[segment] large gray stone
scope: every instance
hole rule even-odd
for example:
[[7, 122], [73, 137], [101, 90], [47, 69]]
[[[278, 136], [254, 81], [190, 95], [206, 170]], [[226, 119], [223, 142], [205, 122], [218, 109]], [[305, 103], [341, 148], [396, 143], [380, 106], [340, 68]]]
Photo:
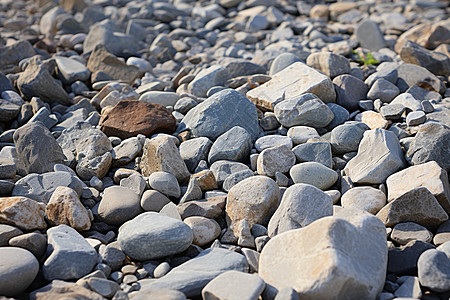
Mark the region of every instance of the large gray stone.
[[60, 56], [56, 56], [55, 59], [58, 69], [58, 73], [62, 79], [65, 83], [70, 84], [76, 81], [86, 81], [90, 78], [91, 73], [84, 64], [76, 60]]
[[280, 204], [270, 220], [268, 227], [268, 233], [269, 237], [273, 237], [286, 231], [304, 227], [317, 220], [323, 217], [333, 215], [333, 203], [331, 197], [319, 189], [309, 184], [295, 184], [287, 189], [284, 194]]
[[361, 80], [351, 75], [345, 74], [337, 76], [333, 79], [333, 83], [335, 87], [336, 93], [336, 103], [342, 106], [346, 109], [350, 111], [354, 111], [358, 109], [358, 104], [360, 100], [367, 99], [367, 95], [368, 89], [367, 85]]
[[228, 130], [235, 126], [239, 126], [245, 129], [251, 136], [253, 142], [257, 138], [259, 133], [257, 111], [253, 103], [252, 103], [240, 93], [234, 90], [226, 89], [215, 94], [189, 111], [183, 119], [179, 127], [181, 129], [185, 128], [191, 130], [194, 137], [199, 137], [203, 136], [213, 140]]
[[406, 40], [402, 47], [400, 52], [400, 56], [405, 63], [409, 63], [414, 64], [421, 66], [425, 68], [434, 74], [438, 75], [447, 76], [450, 74], [450, 58], [443, 53], [428, 50], [420, 45], [409, 40]]
[[207, 137], [198, 137], [185, 141], [180, 144], [179, 151], [181, 156], [190, 172], [193, 172], [198, 165], [201, 160], [207, 160], [209, 152], [213, 144]]
[[45, 261], [42, 268], [43, 274], [47, 281], [51, 281], [56, 279], [67, 280], [71, 280], [78, 279], [90, 273], [96, 264], [98, 259], [98, 255], [95, 249], [74, 229], [66, 225], [61, 225], [51, 228], [47, 231], [48, 239], [48, 257]]
[[405, 63], [401, 65], [397, 68], [398, 76], [396, 84], [400, 91], [400, 92], [404, 92], [411, 87], [418, 85], [425, 88], [430, 91], [441, 92], [443, 89], [441, 85], [441, 81], [432, 73], [425, 68], [414, 64]]
[[419, 280], [422, 286], [426, 287], [435, 292], [440, 293], [450, 291], [450, 259], [445, 252], [434, 249], [429, 249], [421, 254], [419, 258], [417, 263]]
[[294, 166], [296, 161], [296, 157], [288, 146], [284, 145], [281, 145], [276, 147], [270, 148], [264, 150], [258, 155], [257, 162], [257, 170], [258, 174], [267, 176], [274, 177], [277, 172], [283, 173], [287, 173]]
[[301, 144], [292, 149], [292, 151], [296, 157], [297, 162], [315, 162], [320, 163], [329, 168], [332, 168], [332, 154], [331, 147], [330, 143], [326, 142], [311, 142], [307, 143]]
[[279, 55], [273, 60], [273, 61], [271, 65], [269, 75], [273, 75], [279, 72], [296, 62], [302, 62], [302, 61], [299, 57], [294, 54], [290, 53], [283, 53]]
[[165, 288], [174, 289], [182, 292], [188, 297], [200, 296], [202, 289], [213, 279], [224, 272], [230, 270], [234, 270], [244, 272], [248, 272], [248, 263], [244, 256], [235, 252], [219, 248], [211, 248], [201, 252], [198, 256], [175, 268], [162, 278], [156, 279], [145, 279], [140, 281], [141, 285], [141, 291], [154, 290]]
[[312, 54], [308, 56], [306, 63], [310, 66], [320, 71], [329, 77], [333, 78], [339, 75], [346, 74], [350, 73], [351, 68], [350, 67], [350, 63], [348, 59], [341, 55], [336, 54], [329, 52], [318, 52]]
[[244, 161], [248, 158], [252, 145], [251, 138], [250, 134], [243, 128], [239, 126], [235, 126], [224, 133], [218, 137], [212, 146], [209, 152], [208, 159], [209, 163], [211, 164], [219, 160]]
[[331, 145], [335, 154], [341, 154], [349, 152], [357, 151], [360, 143], [363, 138], [364, 132], [369, 129], [365, 124], [361, 123], [357, 123], [355, 124], [343, 124], [336, 127], [331, 131]]
[[190, 227], [186, 224], [180, 221], [162, 214], [154, 212], [146, 212], [123, 224], [119, 229], [118, 239], [121, 249], [130, 257], [141, 261], [164, 257], [182, 252], [190, 246], [193, 240], [193, 233]]
[[377, 23], [371, 20], [365, 20], [359, 24], [356, 30], [356, 35], [357, 39], [362, 47], [372, 51], [377, 51], [382, 48], [386, 47], [386, 43], [383, 35]]

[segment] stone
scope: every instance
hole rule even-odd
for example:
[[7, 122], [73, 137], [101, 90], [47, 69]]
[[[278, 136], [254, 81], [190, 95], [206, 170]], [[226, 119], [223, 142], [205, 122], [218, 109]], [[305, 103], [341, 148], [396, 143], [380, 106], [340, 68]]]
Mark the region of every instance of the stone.
[[164, 137], [156, 137], [151, 139], [146, 139], [143, 150], [142, 158], [140, 164], [141, 171], [143, 176], [148, 176], [154, 172], [163, 171], [171, 174], [175, 176], [179, 182], [184, 182], [189, 178], [190, 174], [175, 144], [171, 139]]
[[267, 225], [270, 219], [277, 207], [280, 195], [278, 186], [274, 180], [264, 176], [253, 176], [242, 181], [237, 184], [228, 192], [226, 208], [228, 229], [234, 236], [238, 237], [238, 226], [240, 221], [245, 219], [248, 221], [250, 228], [255, 224]]
[[450, 259], [446, 253], [435, 249], [430, 249], [423, 252], [420, 256], [417, 263], [419, 281], [422, 286], [428, 288], [433, 291], [438, 293], [450, 291]]
[[425, 187], [419, 187], [410, 190], [391, 201], [376, 214], [387, 226], [393, 226], [402, 222], [414, 222], [424, 226], [432, 230], [436, 229], [440, 224], [448, 220], [448, 215], [430, 191]]
[[282, 145], [275, 147], [266, 149], [261, 152], [258, 157], [257, 164], [257, 171], [259, 175], [263, 175], [271, 177], [274, 177], [276, 172], [285, 173], [289, 172], [296, 162], [296, 158], [294, 154], [287, 145]]
[[223, 86], [229, 78], [229, 74], [226, 68], [218, 65], [213, 65], [208, 68], [206, 68], [199, 72], [192, 81], [188, 84], [188, 90], [190, 93], [200, 97], [206, 97], [207, 92], [211, 87], [216, 86]]
[[173, 218], [154, 212], [145, 212], [122, 225], [119, 229], [118, 241], [123, 252], [130, 257], [141, 261], [164, 257], [182, 252], [190, 246], [193, 240], [193, 233], [190, 227], [186, 224]]
[[192, 216], [184, 219], [183, 221], [192, 229], [193, 235], [193, 241], [192, 243], [198, 246], [202, 247], [210, 243], [216, 239], [221, 234], [221, 229], [219, 225], [215, 220], [200, 216]]
[[23, 232], [19, 229], [13, 226], [4, 224], [0, 224], [0, 247], [7, 246], [9, 242], [9, 240], [17, 236], [19, 236], [23, 234]]
[[400, 91], [396, 85], [382, 78], [379, 79], [375, 81], [375, 82], [371, 87], [367, 94], [367, 98], [373, 100], [379, 99], [384, 103], [390, 103], [400, 92]]
[[122, 166], [127, 164], [131, 162], [141, 153], [143, 146], [142, 140], [136, 137], [132, 137], [122, 141], [121, 143], [113, 148], [112, 154], [113, 162], [113, 166]]
[[43, 287], [34, 291], [30, 295], [30, 299], [41, 300], [55, 298], [60, 298], [67, 297], [68, 294], [74, 297], [80, 297], [78, 298], [87, 297], [93, 300], [102, 300], [105, 298], [94, 292], [89, 289], [75, 283], [59, 280], [55, 280]]
[[424, 227], [418, 224], [411, 222], [406, 222], [404, 223], [400, 223], [395, 225], [391, 233], [390, 238], [397, 243], [401, 245], [405, 245], [409, 242], [413, 240], [417, 240], [422, 241], [426, 243], [430, 243], [434, 235]]
[[25, 291], [31, 284], [39, 272], [39, 263], [32, 253], [24, 249], [13, 247], [0, 247], [0, 294], [9, 297], [14, 297]]
[[386, 183], [388, 191], [388, 202], [392, 201], [409, 191], [415, 188], [421, 187], [425, 187], [434, 195], [441, 206], [448, 212], [450, 212], [450, 188], [448, 182], [448, 176], [446, 171], [439, 167], [439, 166], [434, 160], [423, 164], [413, 166], [393, 174], [387, 178]]
[[419, 283], [419, 279], [416, 277], [409, 277], [409, 278], [405, 280], [397, 290], [396, 290], [394, 295], [399, 298], [411, 298], [420, 299], [422, 295], [421, 287], [420, 287]]
[[382, 106], [380, 110], [380, 115], [386, 120], [396, 120], [401, 119], [401, 118], [404, 113], [406, 109], [402, 104], [390, 104], [388, 105]]
[[286, 127], [298, 126], [298, 125], [314, 127], [315, 128], [321, 128], [326, 126], [334, 119], [334, 115], [328, 106], [313, 94], [309, 93], [282, 101], [275, 105], [274, 109], [275, 115], [280, 123], [281, 124]]
[[43, 274], [46, 280], [51, 281], [56, 279], [69, 280], [78, 279], [90, 273], [96, 264], [98, 255], [95, 249], [74, 229], [66, 225], [58, 225], [47, 230], [49, 249], [48, 257], [45, 261], [42, 268]]
[[140, 196], [131, 190], [125, 187], [117, 186], [112, 186], [105, 189], [102, 199], [98, 207], [98, 213], [102, 220], [106, 223], [112, 225], [120, 225], [127, 221], [132, 219], [136, 216], [142, 212], [140, 204]]
[[45, 235], [38, 233], [34, 232], [32, 233], [23, 234], [12, 238], [9, 241], [9, 245], [13, 247], [17, 247], [25, 249], [31, 252], [36, 258], [40, 259], [44, 257], [46, 251], [47, 245], [47, 240]]
[[155, 290], [165, 288], [175, 289], [183, 293], [188, 297], [201, 296], [201, 291], [210, 281], [226, 271], [233, 270], [244, 272], [248, 272], [248, 264], [244, 256], [238, 253], [219, 248], [211, 248], [201, 252], [198, 256], [175, 268], [165, 276], [157, 280], [147, 279], [141, 280], [141, 291], [145, 292], [151, 290]]
[[246, 170], [239, 171], [232, 174], [225, 179], [223, 183], [223, 190], [227, 192], [235, 185], [245, 179], [251, 177], [255, 175], [253, 171], [248, 169], [244, 169]]
[[27, 174], [34, 173], [52, 172], [55, 164], [63, 163], [66, 158], [62, 150], [48, 129], [40, 123], [31, 123], [23, 126], [16, 130], [13, 136], [16, 149], [17, 150], [18, 158], [23, 166]]
[[349, 190], [342, 195], [341, 199], [342, 207], [347, 208], [353, 208], [363, 210], [375, 215], [380, 210], [385, 206], [386, 202], [386, 195], [381, 191], [372, 187], [354, 187]]
[[87, 69], [85, 65], [76, 60], [60, 56], [56, 56], [55, 59], [58, 70], [58, 73], [62, 79], [65, 83], [70, 84], [76, 81], [86, 81], [90, 78], [91, 72]]
[[166, 107], [169, 106], [174, 106], [179, 99], [179, 95], [173, 92], [150, 91], [143, 94], [139, 97], [139, 101], [145, 102], [148, 103], [158, 104]]
[[402, 93], [395, 97], [390, 104], [391, 105], [401, 105], [408, 109], [412, 111], [420, 110], [421, 108], [420, 101], [415, 99], [411, 94], [407, 93]]
[[170, 265], [166, 262], [163, 262], [156, 267], [154, 271], [154, 276], [155, 278], [159, 278], [165, 276], [171, 269]]
[[124, 139], [136, 136], [142, 134], [148, 137], [156, 133], [174, 133], [176, 126], [176, 120], [166, 108], [158, 104], [153, 104], [140, 101], [128, 100], [122, 100], [114, 106], [115, 107], [102, 117], [100, 124], [102, 131], [109, 136], [117, 136]]
[[258, 87], [253, 89], [246, 94], [247, 98], [254, 102], [257, 107], [264, 110], [272, 111], [275, 105], [285, 99], [295, 98], [305, 93], [312, 93], [325, 103], [334, 102], [336, 95], [330, 78], [301, 62], [295, 62], [273, 76], [271, 80]]
[[19, 196], [15, 197], [10, 197], [0, 198], [0, 223], [7, 224], [15, 226], [22, 230], [26, 230], [45, 229], [47, 226], [44, 219], [45, 211], [45, 205], [31, 199], [24, 197]]
[[86, 209], [80, 201], [76, 192], [72, 189], [68, 187], [59, 186], [54, 191], [50, 200], [47, 204], [46, 210], [46, 217], [51, 225], [58, 225], [65, 224], [79, 231], [88, 230], [91, 226], [91, 221], [88, 213]]
[[99, 255], [101, 256], [102, 262], [108, 265], [112, 270], [116, 270], [121, 268], [126, 258], [125, 254], [123, 252], [120, 247], [119, 242], [115, 241], [105, 246], [101, 246], [99, 250]]
[[0, 178], [3, 179], [11, 179], [15, 177], [16, 175], [16, 165], [13, 160], [11, 160], [7, 158], [0, 158]]
[[163, 288], [159, 289], [159, 288], [154, 290], [140, 291], [136, 292], [133, 296], [136, 300], [155, 299], [168, 300], [185, 300], [187, 299], [185, 295], [181, 292], [171, 289], [167, 288]]
[[425, 112], [421, 111], [413, 111], [415, 112], [410, 112], [407, 116], [406, 121], [407, 125], [411, 127], [412, 126], [416, 126], [424, 123], [427, 119]]
[[414, 42], [426, 48], [433, 49], [440, 44], [445, 43], [450, 37], [450, 33], [448, 29], [444, 26], [441, 21], [437, 23], [431, 23], [419, 24], [411, 28], [405, 32], [400, 36], [396, 42], [395, 47], [395, 52], [400, 53], [404, 43], [409, 40]]
[[308, 143], [300, 144], [292, 149], [297, 161], [301, 163], [304, 162], [315, 162], [320, 163], [328, 168], [332, 168], [332, 151], [330, 143], [326, 142], [310, 142]]
[[212, 171], [215, 178], [219, 186], [222, 186], [226, 178], [232, 174], [243, 170], [247, 170], [250, 168], [249, 167], [242, 163], [222, 160], [214, 162], [210, 167], [211, 172]]
[[209, 282], [202, 290], [202, 296], [204, 300], [215, 299], [249, 299], [258, 299], [265, 287], [264, 281], [256, 275], [237, 271], [226, 271]]
[[363, 139], [364, 133], [369, 128], [365, 125], [360, 123], [353, 124], [344, 124], [336, 126], [331, 132], [331, 145], [334, 153], [338, 154], [352, 152], [357, 151], [361, 141]]
[[207, 191], [209, 190], [213, 190], [218, 188], [218, 184], [214, 174], [211, 170], [207, 169], [206, 169], [192, 175], [192, 177], [196, 177], [199, 187], [203, 190]]
[[336, 91], [336, 103], [341, 106], [350, 111], [354, 111], [358, 109], [358, 104], [360, 100], [367, 99], [367, 95], [368, 89], [367, 85], [361, 80], [351, 75], [344, 74], [338, 76], [333, 79], [333, 83]]
[[193, 216], [199, 216], [211, 219], [215, 219], [221, 215], [225, 206], [226, 199], [221, 197], [214, 197], [216, 198], [195, 201], [191, 201], [178, 205], [178, 211], [183, 219]]
[[259, 134], [257, 113], [255, 105], [239, 92], [231, 89], [226, 89], [216, 93], [189, 111], [180, 123], [179, 128], [185, 128], [191, 131], [193, 137], [206, 137], [213, 141], [228, 130], [235, 126], [239, 126], [245, 129], [251, 136], [253, 142], [257, 138]]
[[116, 293], [120, 288], [119, 284], [113, 281], [101, 278], [92, 277], [87, 280], [87, 283], [90, 288], [91, 289], [98, 294], [99, 294], [104, 297], [109, 298], [110, 298], [116, 294]]
[[434, 122], [430, 122], [420, 126], [418, 131], [406, 154], [406, 158], [414, 165], [422, 164], [431, 161], [436, 161], [439, 165], [442, 168], [448, 172], [450, 171], [450, 158], [447, 154], [450, 152], [450, 131], [447, 126]]
[[309, 184], [294, 184], [287, 189], [283, 195], [281, 202], [277, 209], [271, 218], [268, 227], [268, 235], [272, 238], [277, 235], [287, 231], [304, 227], [321, 218], [327, 216], [331, 216], [333, 213], [333, 204], [331, 198], [321, 190]]
[[443, 53], [431, 51], [426, 49], [413, 41], [407, 40], [403, 45], [399, 53], [402, 60], [406, 63], [415, 64], [421, 66], [425, 68], [434, 74], [438, 75], [447, 76], [450, 74], [450, 58]]
[[310, 139], [314, 139], [320, 137], [316, 129], [312, 127], [306, 126], [294, 126], [288, 129], [287, 135], [291, 140], [294, 145], [297, 145], [305, 143]]
[[348, 162], [345, 168], [346, 173], [354, 183], [358, 183], [379, 184], [384, 182], [387, 178], [389, 176], [405, 166], [403, 155], [403, 152], [399, 144], [398, 139], [394, 133], [381, 129], [376, 129], [365, 131], [363, 138], [360, 143], [358, 150], [358, 154]]
[[299, 57], [294, 54], [287, 52], [288, 53], [283, 53], [277, 56], [273, 61], [270, 68], [269, 75], [273, 75], [279, 72], [296, 62], [303, 62]]
[[394, 273], [399, 276], [404, 275], [417, 275], [417, 263], [420, 256], [426, 250], [436, 248], [431, 244], [420, 241], [414, 240], [403, 246], [393, 248], [389, 250], [388, 255], [388, 267], [387, 269], [389, 273]]
[[186, 165], [189, 171], [193, 172], [198, 165], [201, 160], [207, 160], [208, 154], [213, 144], [208, 138], [204, 137], [198, 137], [185, 141], [180, 144], [179, 150], [180, 154]]
[[371, 51], [377, 51], [387, 46], [383, 35], [377, 23], [371, 20], [365, 20], [359, 24], [356, 29], [356, 36], [358, 41], [362, 47], [367, 49]]
[[412, 64], [405, 63], [401, 65], [397, 68], [398, 76], [396, 84], [400, 91], [401, 92], [405, 92], [409, 88], [417, 85], [430, 91], [440, 92], [441, 88], [441, 83], [439, 79], [432, 73], [423, 67]]
[[198, 182], [197, 178], [193, 177], [191, 177], [188, 184], [187, 189], [183, 196], [180, 200], [180, 204], [190, 201], [194, 200], [198, 200], [202, 198], [203, 196], [203, 192]]
[[20, 39], [20, 40], [6, 46], [2, 45], [0, 57], [0, 66], [5, 67], [9, 65], [17, 65], [20, 61], [24, 59], [35, 55], [36, 53], [29, 41]]
[[385, 281], [387, 261], [387, 249], [385, 228], [380, 220], [366, 213], [359, 212], [355, 214], [344, 209], [342, 214], [333, 217], [329, 216], [320, 219], [303, 228], [287, 231], [272, 238], [264, 247], [260, 256], [259, 269], [259, 275], [267, 284], [266, 293], [272, 295], [286, 287], [292, 287], [297, 291], [300, 297], [323, 299], [327, 298], [342, 299], [350, 297], [369, 299], [375, 299], [382, 289]]
[[316, 162], [305, 162], [296, 165], [292, 167], [289, 173], [294, 183], [300, 183], [309, 184], [314, 186], [322, 190], [326, 190], [332, 186], [337, 180], [339, 176], [335, 171], [327, 167], [320, 163]]
[[249, 133], [243, 128], [239, 126], [235, 126], [230, 129], [218, 137], [210, 149], [208, 156], [208, 162], [211, 164], [219, 160], [243, 161], [246, 160], [250, 152], [252, 146], [251, 137]]
[[293, 143], [290, 137], [279, 135], [267, 135], [262, 137], [261, 137], [256, 140], [254, 146], [255, 147], [257, 151], [261, 152], [266, 149], [278, 146], [285, 145], [290, 149], [292, 149]]
[[350, 73], [350, 65], [349, 61], [345, 57], [341, 55], [328, 52], [320, 52], [309, 55], [306, 62], [308, 66], [312, 67], [320, 71], [329, 77], [333, 78], [339, 75], [346, 74]]
[[327, 130], [331, 130], [335, 128], [337, 126], [342, 124], [349, 119], [350, 114], [347, 109], [346, 109], [340, 105], [333, 103], [329, 103], [326, 105], [330, 108], [334, 115], [334, 119], [326, 126]]
[[176, 177], [169, 173], [165, 172], [155, 172], [150, 175], [148, 180], [150, 187], [167, 196], [178, 198], [180, 197], [181, 193], [180, 187], [176, 178]]
[[0, 99], [0, 114], [1, 112], [0, 118], [0, 122], [9, 122], [15, 119], [18, 115], [21, 109], [21, 106], [15, 104], [3, 99]]

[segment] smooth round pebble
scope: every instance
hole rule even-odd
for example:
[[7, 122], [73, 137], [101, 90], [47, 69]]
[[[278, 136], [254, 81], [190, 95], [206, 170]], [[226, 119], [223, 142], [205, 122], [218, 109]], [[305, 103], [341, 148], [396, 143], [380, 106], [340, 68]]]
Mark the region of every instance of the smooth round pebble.
[[310, 184], [320, 189], [325, 190], [331, 187], [336, 182], [338, 178], [338, 174], [333, 170], [319, 163], [315, 162], [305, 162], [293, 166], [290, 171], [290, 175], [294, 182], [295, 183], [303, 183]]
[[345, 208], [354, 208], [363, 210], [368, 212], [372, 214], [376, 214], [386, 203], [386, 195], [381, 191], [377, 189], [370, 187], [356, 187], [349, 190], [342, 195], [341, 200], [342, 206]]
[[203, 246], [213, 241], [220, 235], [221, 231], [220, 225], [214, 220], [199, 216], [192, 216], [184, 219], [184, 223], [185, 223], [192, 229], [194, 237], [193, 240], [193, 244], [199, 246]]

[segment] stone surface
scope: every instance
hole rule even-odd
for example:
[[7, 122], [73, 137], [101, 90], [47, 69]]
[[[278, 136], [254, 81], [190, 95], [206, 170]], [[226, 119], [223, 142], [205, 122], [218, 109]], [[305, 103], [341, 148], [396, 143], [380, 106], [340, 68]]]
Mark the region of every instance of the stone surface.
[[426, 49], [418, 44], [411, 41], [407, 40], [403, 45], [400, 51], [400, 56], [405, 63], [409, 63], [414, 64], [421, 66], [425, 68], [434, 74], [439, 75], [448, 76], [450, 73], [450, 58], [443, 53], [431, 51]]
[[308, 56], [306, 63], [310, 66], [320, 71], [329, 77], [333, 78], [339, 75], [346, 74], [350, 73], [350, 64], [348, 60], [343, 56], [337, 54], [326, 52], [320, 52], [318, 53], [314, 53]]
[[346, 74], [335, 77], [333, 81], [336, 92], [336, 103], [340, 105], [346, 109], [350, 111], [354, 111], [358, 109], [358, 104], [360, 100], [366, 99], [368, 88], [366, 84], [361, 80], [351, 75]]
[[242, 163], [222, 160], [214, 163], [210, 166], [210, 169], [213, 173], [218, 185], [221, 186], [227, 177], [234, 173], [244, 170], [248, 170], [250, 168]]
[[386, 202], [386, 196], [381, 190], [370, 187], [355, 187], [347, 191], [341, 198], [342, 207], [347, 208], [353, 208], [363, 210], [375, 215], [379, 210], [385, 206]]
[[372, 51], [377, 51], [386, 46], [386, 43], [382, 33], [377, 23], [371, 20], [365, 20], [359, 24], [356, 30], [356, 36], [358, 41], [362, 47]]
[[184, 224], [185, 223], [192, 229], [193, 233], [193, 239], [192, 243], [201, 247], [206, 245], [215, 240], [221, 233], [221, 229], [218, 223], [212, 219], [210, 219], [200, 216], [191, 216], [193, 217], [188, 217], [183, 220]]
[[68, 294], [74, 297], [80, 297], [78, 298], [88, 297], [93, 300], [102, 300], [105, 298], [94, 292], [89, 289], [75, 283], [59, 280], [55, 280], [30, 294], [32, 300], [33, 299], [40, 300], [47, 299], [67, 297]]
[[198, 137], [185, 141], [180, 144], [179, 150], [180, 154], [190, 172], [193, 172], [198, 165], [201, 160], [207, 160], [210, 149], [213, 144], [208, 138], [204, 137]]
[[429, 249], [433, 249], [436, 247], [431, 244], [420, 241], [414, 240], [403, 246], [391, 248], [388, 253], [388, 272], [397, 274], [398, 275], [417, 275], [417, 263], [418, 259], [423, 252]]
[[33, 200], [26, 197], [16, 196], [18, 197], [10, 197], [0, 198], [0, 223], [7, 224], [15, 226], [22, 230], [26, 230], [45, 229], [47, 225], [44, 219], [45, 211], [45, 205]]
[[125, 187], [117, 186], [112, 186], [105, 189], [102, 199], [98, 207], [98, 211], [99, 215], [107, 224], [114, 225], [120, 225], [129, 220], [130, 220], [142, 212], [140, 204], [140, 196], [131, 190]]
[[40, 259], [44, 257], [46, 251], [47, 245], [47, 240], [45, 235], [35, 232], [31, 232], [33, 233], [28, 233], [24, 234], [14, 237], [9, 240], [9, 245], [13, 247], [19, 247], [27, 250], [31, 252], [36, 258]]
[[391, 233], [390, 238], [397, 243], [401, 245], [404, 245], [413, 240], [417, 240], [422, 241], [426, 243], [430, 243], [434, 235], [424, 227], [418, 224], [411, 222], [406, 222], [404, 223], [400, 223], [395, 225]]
[[429, 249], [421, 254], [419, 258], [417, 263], [419, 280], [421, 285], [428, 288], [433, 291], [438, 292], [446, 292], [450, 290], [450, 259], [445, 252], [433, 249]]
[[250, 152], [252, 146], [251, 137], [249, 133], [243, 128], [239, 126], [235, 126], [224, 133], [218, 137], [212, 146], [209, 152], [208, 157], [208, 162], [211, 164], [219, 160], [244, 161], [246, 160]]
[[303, 162], [315, 162], [320, 163], [329, 168], [333, 167], [332, 166], [332, 149], [330, 143], [324, 142], [311, 142], [299, 145], [293, 148], [292, 151], [295, 155], [298, 162], [302, 163]]
[[276, 172], [287, 173], [294, 166], [296, 159], [294, 154], [287, 145], [282, 145], [275, 147], [266, 149], [261, 152], [258, 157], [257, 162], [257, 170], [258, 174], [267, 176], [274, 177]]
[[361, 124], [355, 123], [357, 124], [344, 124], [336, 126], [331, 132], [331, 145], [334, 153], [345, 153], [350, 152], [357, 151], [361, 141], [363, 138], [365, 130], [370, 129], [366, 126]]
[[336, 182], [338, 178], [338, 174], [333, 170], [327, 167], [320, 163], [316, 162], [305, 162], [296, 165], [292, 167], [289, 173], [294, 183], [300, 183], [309, 184], [323, 190], [326, 190], [332, 186]]

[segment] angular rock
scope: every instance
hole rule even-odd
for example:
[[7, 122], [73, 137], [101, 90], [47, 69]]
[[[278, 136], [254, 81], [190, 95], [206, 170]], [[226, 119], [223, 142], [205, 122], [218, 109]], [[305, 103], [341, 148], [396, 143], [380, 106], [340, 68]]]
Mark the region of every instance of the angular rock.
[[439, 92], [441, 91], [441, 83], [439, 79], [432, 73], [426, 69], [420, 66], [406, 63], [401, 65], [397, 68], [398, 76], [396, 84], [400, 91], [401, 92], [405, 92], [407, 89], [416, 85], [420, 87], [424, 88], [430, 91]]
[[417, 263], [418, 259], [423, 252], [429, 249], [433, 249], [436, 247], [431, 244], [420, 241], [414, 240], [407, 243], [406, 245], [396, 248], [389, 249], [388, 256], [388, 272], [393, 273], [397, 275], [417, 275]]
[[419, 258], [417, 263], [419, 280], [421, 285], [428, 288], [433, 291], [438, 293], [450, 291], [450, 259], [445, 252], [433, 249], [429, 249], [421, 254]]
[[301, 144], [293, 148], [292, 151], [296, 157], [297, 161], [301, 163], [304, 162], [315, 162], [320, 163], [328, 168], [332, 168], [332, 154], [331, 147], [330, 143], [324, 142], [312, 142], [308, 143]]
[[282, 145], [273, 148], [269, 148], [264, 150], [259, 154], [257, 162], [257, 170], [258, 174], [267, 176], [274, 177], [276, 172], [287, 173], [295, 165], [296, 159], [294, 154], [287, 145]]
[[290, 149], [292, 149], [293, 143], [290, 137], [279, 135], [267, 135], [256, 139], [254, 147], [255, 147], [257, 151], [261, 152], [266, 149], [278, 146], [285, 145]]
[[319, 53], [314, 53], [308, 56], [307, 61], [306, 60], [307, 65], [316, 69], [317, 69], [329, 77], [333, 78], [339, 75], [346, 74], [350, 73], [350, 64], [348, 60], [343, 56], [329, 52], [317, 52]]
[[344, 74], [338, 76], [333, 79], [333, 83], [336, 91], [336, 103], [340, 105], [350, 111], [354, 111], [358, 109], [358, 104], [360, 100], [367, 99], [367, 95], [368, 89], [367, 85], [361, 80], [351, 75]]
[[349, 190], [342, 195], [341, 199], [342, 207], [347, 208], [351, 208], [363, 210], [375, 215], [379, 210], [385, 206], [386, 202], [386, 195], [381, 191], [372, 187], [354, 187]]
[[208, 154], [213, 144], [208, 138], [204, 137], [198, 137], [185, 141], [180, 144], [179, 150], [180, 154], [186, 165], [189, 171], [193, 172], [198, 165], [201, 160], [207, 160]]
[[289, 173], [294, 183], [300, 183], [309, 184], [314, 186], [322, 190], [326, 190], [332, 186], [337, 180], [339, 176], [335, 171], [327, 167], [320, 163], [316, 162], [305, 162], [296, 165], [292, 167]]
[[358, 41], [362, 47], [372, 51], [377, 51], [387, 46], [383, 35], [377, 23], [371, 20], [365, 20], [359, 24], [356, 30], [356, 36]]
[[223, 183], [223, 190], [227, 192], [235, 185], [245, 179], [251, 177], [255, 175], [253, 171], [248, 169], [244, 169], [246, 170], [239, 171], [232, 174], [225, 179]]
[[7, 224], [15, 226], [22, 230], [26, 230], [45, 229], [47, 226], [44, 219], [45, 211], [45, 205], [29, 198], [17, 196], [19, 197], [10, 197], [0, 198], [0, 223]]
[[333, 152], [338, 154], [350, 152], [357, 151], [360, 143], [363, 138], [365, 130], [369, 129], [366, 125], [357, 123], [355, 124], [344, 124], [336, 126], [331, 132], [331, 143], [333, 150]]
[[132, 219], [136, 216], [142, 212], [140, 204], [140, 196], [131, 190], [125, 187], [117, 186], [112, 186], [105, 189], [102, 199], [99, 204], [98, 209], [99, 216], [103, 219], [105, 223], [112, 225], [120, 225], [127, 221]]
[[450, 74], [450, 58], [443, 53], [430, 51], [411, 41], [407, 40], [403, 45], [400, 51], [400, 56], [405, 63], [415, 64], [421, 66], [425, 68], [434, 74], [438, 75], [447, 76]]
[[229, 78], [229, 74], [227, 70], [223, 67], [218, 65], [213, 65], [208, 68], [204, 69], [196, 75], [194, 79], [189, 83], [188, 88], [189, 92], [197, 96], [202, 97], [206, 97], [208, 91], [211, 87], [216, 86], [223, 86]]
[[370, 89], [367, 94], [367, 98], [373, 100], [379, 99], [384, 103], [390, 103], [400, 92], [400, 91], [396, 85], [382, 78], [379, 79], [375, 81], [375, 82]]
[[24, 59], [36, 55], [35, 51], [29, 41], [25, 40], [19, 40], [7, 46], [2, 46], [0, 53], [0, 65], [2, 68], [11, 65], [17, 65], [20, 61]]
[[211, 164], [219, 160], [243, 161], [246, 160], [250, 152], [252, 146], [251, 137], [249, 133], [243, 128], [239, 126], [235, 126], [230, 129], [218, 137], [212, 146], [209, 152], [208, 158], [208, 162]]
[[355, 121], [357, 121], [365, 124], [371, 129], [378, 129], [376, 128], [386, 129], [390, 123], [389, 121], [382, 117], [382, 115], [373, 111], [365, 111], [361, 113], [360, 113], [355, 116]]
[[211, 165], [210, 169], [213, 173], [218, 185], [221, 186], [227, 177], [232, 174], [243, 170], [248, 170], [249, 168], [248, 166], [243, 164], [243, 163], [222, 160], [216, 162]]
[[85, 65], [76, 60], [60, 56], [56, 56], [55, 59], [58, 69], [58, 73], [66, 83], [70, 84], [78, 80], [83, 82], [88, 80], [91, 74], [91, 72], [87, 69]]
[[233, 271], [226, 271], [209, 282], [202, 290], [202, 296], [204, 300], [211, 299], [258, 299], [262, 293], [265, 287], [264, 281], [255, 274], [248, 274], [243, 272]]
[[30, 298], [34, 300], [54, 299], [58, 299], [67, 296], [68, 294], [72, 296], [81, 298], [86, 297], [93, 300], [102, 300], [105, 298], [94, 292], [89, 289], [75, 283], [58, 280], [54, 280], [46, 286], [34, 291], [30, 294]]

